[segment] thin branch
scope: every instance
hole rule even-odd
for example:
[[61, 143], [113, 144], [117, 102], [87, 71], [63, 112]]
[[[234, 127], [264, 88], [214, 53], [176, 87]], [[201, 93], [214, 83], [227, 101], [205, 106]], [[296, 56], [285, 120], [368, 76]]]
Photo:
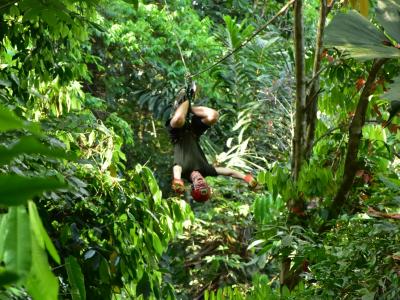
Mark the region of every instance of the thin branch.
[[312, 146], [313, 147], [320, 141], [331, 134], [333, 132], [339, 129], [341, 129], [345, 126], [344, 124], [336, 127], [331, 128], [328, 130], [322, 135], [317, 139], [314, 142]]

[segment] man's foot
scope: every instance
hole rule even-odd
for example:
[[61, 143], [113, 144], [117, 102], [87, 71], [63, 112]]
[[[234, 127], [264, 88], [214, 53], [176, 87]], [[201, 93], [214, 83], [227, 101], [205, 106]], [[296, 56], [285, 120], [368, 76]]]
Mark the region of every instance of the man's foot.
[[247, 174], [246, 176], [245, 174], [244, 181], [246, 181], [250, 190], [254, 191], [259, 189], [260, 187], [257, 181], [251, 174]]
[[185, 188], [184, 183], [182, 179], [173, 179], [172, 184], [172, 186], [171, 186], [175, 193], [179, 194], [183, 194], [185, 192]]

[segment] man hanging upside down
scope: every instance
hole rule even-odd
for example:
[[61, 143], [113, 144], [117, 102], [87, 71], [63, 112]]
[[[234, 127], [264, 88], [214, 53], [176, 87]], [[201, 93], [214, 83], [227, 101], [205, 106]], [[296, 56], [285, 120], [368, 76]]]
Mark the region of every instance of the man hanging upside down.
[[246, 175], [240, 172], [227, 167], [215, 167], [209, 164], [199, 144], [199, 138], [204, 132], [217, 122], [218, 118], [218, 113], [216, 110], [202, 106], [190, 106], [190, 99], [194, 97], [195, 89], [194, 84], [187, 93], [184, 89], [178, 95], [174, 104], [172, 117], [167, 121], [166, 126], [169, 132], [171, 140], [174, 146], [174, 159], [172, 187], [174, 191], [180, 194], [184, 193], [185, 189], [183, 178], [187, 180], [192, 184], [191, 194], [194, 200], [201, 202], [208, 201], [211, 195], [211, 190], [203, 177], [222, 175], [244, 180], [248, 184], [250, 188], [255, 188], [258, 184], [251, 174]]

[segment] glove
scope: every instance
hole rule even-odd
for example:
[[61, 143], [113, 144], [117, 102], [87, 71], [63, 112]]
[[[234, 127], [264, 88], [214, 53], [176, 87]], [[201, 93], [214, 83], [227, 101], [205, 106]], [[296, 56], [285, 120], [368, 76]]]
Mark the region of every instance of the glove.
[[175, 193], [176, 192], [178, 194], [183, 194], [185, 192], [185, 188], [184, 183], [182, 179], [173, 179], [172, 184], [171, 186]]
[[250, 190], [254, 190], [253, 191], [258, 189], [259, 187], [258, 183], [251, 174], [246, 174], [248, 175], [245, 175], [244, 179], [247, 183]]

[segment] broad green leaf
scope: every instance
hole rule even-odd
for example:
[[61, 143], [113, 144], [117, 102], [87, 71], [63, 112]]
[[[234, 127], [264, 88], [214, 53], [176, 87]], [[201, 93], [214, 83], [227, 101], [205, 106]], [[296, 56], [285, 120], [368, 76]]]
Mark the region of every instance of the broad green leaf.
[[267, 214], [267, 198], [264, 196], [260, 196], [262, 197], [257, 197], [254, 204], [254, 215], [257, 221], [257, 222], [262, 223], [265, 221]]
[[398, 43], [400, 43], [400, 6], [399, 2], [391, 0], [383, 0], [385, 1], [379, 0], [377, 7], [377, 19], [380, 25], [382, 25], [386, 33], [391, 37]]
[[26, 210], [24, 206], [18, 206], [9, 208], [6, 225], [6, 235], [4, 249], [4, 260], [6, 268], [10, 271], [15, 272], [21, 275], [26, 275], [31, 270], [31, 254], [32, 250], [31, 245], [31, 237], [29, 219]]
[[14, 112], [13, 112], [1, 105], [0, 106], [0, 132], [4, 132], [12, 130], [25, 129], [37, 134], [39, 133], [39, 129], [37, 124], [27, 122], [22, 120], [16, 116]]
[[352, 11], [346, 14], [342, 13], [336, 15], [327, 27], [325, 33], [325, 45], [329, 47], [334, 47], [349, 52], [350, 56], [359, 59], [388, 58], [400, 57], [400, 50], [394, 47], [387, 46], [383, 43], [390, 43], [387, 37], [365, 18], [355, 11]]
[[26, 203], [28, 199], [34, 196], [39, 195], [45, 191], [50, 191], [55, 190], [66, 187], [66, 185], [58, 180], [53, 178], [26, 177], [15, 175], [0, 175], [0, 205], [15, 206]]
[[152, 241], [153, 247], [158, 255], [161, 255], [163, 251], [164, 250], [160, 239], [156, 233], [154, 232], [152, 232]]
[[44, 9], [46, 10], [42, 10], [41, 14], [41, 18], [51, 27], [56, 27], [59, 23], [57, 16], [51, 9]]
[[260, 244], [264, 243], [266, 241], [262, 239], [258, 239], [260, 240], [256, 240], [250, 244], [247, 248], [247, 250], [250, 250], [255, 247], [259, 245]]
[[56, 158], [72, 158], [72, 156], [68, 156], [64, 150], [60, 148], [50, 148], [46, 146], [39, 142], [36, 138], [30, 136], [28, 137], [23, 137], [16, 143], [10, 147], [0, 146], [0, 165], [9, 163], [13, 159], [18, 156], [22, 154], [38, 154]]
[[86, 294], [84, 281], [84, 277], [79, 264], [76, 258], [72, 256], [66, 257], [65, 264], [68, 276], [68, 278], [71, 288], [71, 295], [73, 300], [85, 300], [86, 298]]
[[34, 300], [54, 300], [58, 299], [58, 280], [51, 271], [47, 258], [45, 251], [41, 248], [35, 236], [32, 236], [32, 268], [26, 283], [27, 290]]
[[20, 278], [20, 277], [17, 273], [5, 270], [0, 270], [0, 287], [11, 284], [17, 282]]
[[28, 201], [28, 205], [30, 222], [31, 228], [35, 235], [38, 242], [38, 243], [42, 249], [47, 249], [47, 250], [53, 259], [59, 264], [60, 264], [60, 258], [56, 250], [43, 225], [37, 210], [36, 204], [32, 201]]

